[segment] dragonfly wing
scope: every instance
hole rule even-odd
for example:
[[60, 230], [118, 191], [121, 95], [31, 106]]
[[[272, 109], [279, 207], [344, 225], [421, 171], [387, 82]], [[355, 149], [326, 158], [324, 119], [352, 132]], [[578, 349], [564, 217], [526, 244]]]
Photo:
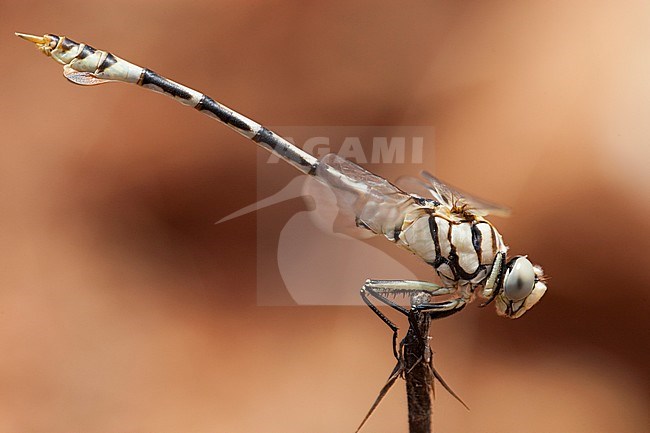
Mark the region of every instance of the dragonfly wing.
[[80, 72], [74, 69], [68, 65], [63, 66], [63, 73], [66, 79], [75, 84], [88, 86], [92, 85], [96, 85], [115, 81], [113, 80], [101, 79], [96, 77], [90, 73], [86, 72]]
[[395, 182], [396, 186], [397, 186], [402, 190], [410, 194], [414, 194], [424, 198], [432, 198], [437, 201], [441, 203], [448, 204], [443, 202], [441, 197], [439, 197], [436, 191], [431, 188], [428, 184], [424, 182], [421, 178], [417, 178], [412, 176], [400, 176]]
[[305, 177], [302, 191], [302, 195], [311, 207], [313, 211], [309, 213], [314, 225], [324, 232], [336, 236], [340, 234], [346, 237], [350, 237], [358, 239], [366, 239], [376, 235], [370, 231], [360, 228], [356, 223], [355, 215], [348, 208], [339, 206], [336, 195], [332, 188], [311, 177]]
[[416, 194], [426, 198], [431, 198], [447, 207], [451, 208], [456, 204], [458, 204], [459, 194], [436, 178], [426, 172], [422, 172], [422, 177], [427, 180], [410, 176], [401, 176], [397, 181], [397, 185], [407, 192]]
[[433, 198], [451, 207], [465, 205], [468, 210], [475, 214], [484, 216], [489, 214], [499, 216], [506, 217], [510, 215], [510, 209], [504, 206], [490, 202], [486, 200], [473, 196], [443, 182], [439, 179], [426, 171], [421, 171], [422, 178], [426, 180], [426, 186]]

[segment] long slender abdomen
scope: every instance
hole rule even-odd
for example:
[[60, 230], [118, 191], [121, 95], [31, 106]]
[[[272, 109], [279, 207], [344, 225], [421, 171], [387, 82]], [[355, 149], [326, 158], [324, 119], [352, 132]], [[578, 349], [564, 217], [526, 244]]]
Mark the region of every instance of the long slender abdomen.
[[57, 60], [73, 70], [82, 73], [81, 77], [77, 74], [65, 75], [76, 84], [89, 85], [100, 84], [104, 82], [117, 81], [137, 84], [150, 90], [169, 96], [181, 104], [195, 108], [200, 112], [219, 121], [269, 151], [277, 155], [304, 173], [313, 174], [318, 162], [316, 158], [258, 123], [216, 101], [203, 93], [164, 77], [151, 70], [135, 65], [106, 51], [97, 50], [87, 45], [77, 43], [67, 38], [63, 38], [56, 52]]

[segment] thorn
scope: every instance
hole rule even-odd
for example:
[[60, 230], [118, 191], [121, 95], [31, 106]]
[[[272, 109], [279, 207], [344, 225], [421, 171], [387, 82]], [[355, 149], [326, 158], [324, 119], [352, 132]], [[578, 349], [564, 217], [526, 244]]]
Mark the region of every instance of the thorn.
[[397, 364], [389, 376], [387, 381], [380, 391], [379, 394], [368, 412], [355, 432], [358, 433], [370, 417], [380, 403], [394, 384], [396, 380], [401, 374], [403, 371], [402, 363], [399, 359]]
[[444, 380], [442, 377], [433, 366], [430, 362], [429, 366], [434, 376], [447, 392], [451, 395], [459, 402], [469, 411], [470, 409], [465, 403], [451, 388]]

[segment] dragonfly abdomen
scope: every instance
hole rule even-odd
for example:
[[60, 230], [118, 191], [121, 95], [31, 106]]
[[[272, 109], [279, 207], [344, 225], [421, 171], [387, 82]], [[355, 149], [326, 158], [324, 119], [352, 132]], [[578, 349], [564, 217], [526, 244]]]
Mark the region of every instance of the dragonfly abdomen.
[[71, 82], [81, 85], [94, 85], [110, 82], [123, 82], [135, 84], [170, 97], [184, 105], [193, 107], [204, 114], [221, 122], [235, 131], [255, 142], [261, 147], [279, 156], [305, 174], [314, 174], [318, 160], [314, 157], [256, 122], [229, 108], [198, 91], [166, 78], [149, 69], [133, 64], [106, 51], [96, 49], [88, 45], [76, 42], [66, 37], [48, 34], [42, 37], [16, 33], [22, 38], [36, 43], [39, 50], [64, 65], [64, 75]]

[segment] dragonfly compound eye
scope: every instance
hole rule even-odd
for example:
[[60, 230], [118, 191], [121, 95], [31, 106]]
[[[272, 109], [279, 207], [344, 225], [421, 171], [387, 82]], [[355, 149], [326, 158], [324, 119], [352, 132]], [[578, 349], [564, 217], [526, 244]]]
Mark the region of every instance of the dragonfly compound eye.
[[516, 257], [509, 264], [505, 275], [504, 284], [504, 291], [506, 296], [509, 300], [516, 301], [524, 299], [532, 293], [536, 280], [534, 268], [531, 262], [525, 257]]

